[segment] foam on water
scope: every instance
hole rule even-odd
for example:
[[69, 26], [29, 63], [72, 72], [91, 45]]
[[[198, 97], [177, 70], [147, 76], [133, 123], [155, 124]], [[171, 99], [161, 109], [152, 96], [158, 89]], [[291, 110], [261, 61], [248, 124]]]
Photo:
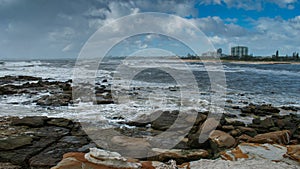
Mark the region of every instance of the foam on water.
[[[191, 85], [187, 84], [181, 86], [173, 82], [162, 81], [166, 79], [158, 79], [158, 81], [148, 81], [147, 77], [139, 79], [133, 79], [130, 83], [130, 89], [126, 89], [118, 88], [117, 84], [125, 84], [121, 79], [114, 79], [114, 74], [120, 73], [115, 70], [116, 66], [112, 64], [111, 69], [107, 70], [98, 70], [97, 74], [96, 83], [110, 87], [115, 85], [121, 94], [128, 95], [130, 99], [122, 103], [102, 105], [94, 105], [90, 103], [81, 103], [65, 107], [52, 107], [48, 108], [35, 105], [32, 101], [47, 93], [41, 93], [37, 96], [29, 97], [29, 95], [13, 95], [0, 98], [0, 116], [9, 115], [21, 116], [36, 115], [44, 115], [54, 117], [63, 117], [85, 121], [97, 119], [103, 128], [111, 126], [115, 119], [134, 119], [143, 114], [149, 114], [154, 111], [168, 109], [166, 110], [188, 109], [189, 107], [182, 106], [180, 88], [188, 89]], [[223, 67], [225, 71], [228, 85], [227, 89], [227, 99], [233, 100], [231, 105], [246, 106], [243, 102], [260, 104], [265, 103], [270, 103], [276, 106], [293, 106], [300, 107], [299, 92], [300, 94], [299, 69], [287, 69], [283, 66], [278, 70], [269, 66], [268, 68], [254, 65], [224, 64]], [[63, 63], [57, 62], [49, 62], [41, 61], [25, 62], [6, 62], [0, 66], [0, 76], [11, 75], [24, 75], [40, 77], [61, 81], [65, 81], [72, 78], [73, 72], [73, 65], [68, 62]], [[184, 101], [192, 103], [197, 102], [196, 106], [198, 111], [202, 111], [209, 110], [209, 106], [211, 97], [210, 89], [207, 83], [201, 78], [205, 78], [204, 74], [199, 74], [199, 72], [206, 72], [205, 66], [201, 63], [188, 63], [184, 65], [173, 62], [165, 62], [168, 68], [183, 71], [190, 70], [198, 76], [195, 77], [199, 83], [203, 82], [203, 86], [199, 86], [199, 92], [190, 94], [192, 97]], [[281, 79], [286, 80], [294, 81], [293, 90], [298, 92], [290, 92], [290, 88], [283, 91], [284, 87], [273, 91], [270, 87], [280, 82]], [[129, 63], [131, 67], [151, 68], [146, 64], [138, 65]], [[256, 86], [257, 81], [264, 85]], [[109, 82], [101, 82], [106, 78]], [[290, 82], [288, 82], [284, 85], [290, 86]], [[29, 104], [20, 104], [29, 101]], [[276, 79], [277, 77], [278, 81], [268, 81]], [[266, 77], [266, 81], [260, 80]], [[117, 61], [109, 63], [119, 63]], [[212, 71], [221, 71], [217, 70], [212, 69]]]

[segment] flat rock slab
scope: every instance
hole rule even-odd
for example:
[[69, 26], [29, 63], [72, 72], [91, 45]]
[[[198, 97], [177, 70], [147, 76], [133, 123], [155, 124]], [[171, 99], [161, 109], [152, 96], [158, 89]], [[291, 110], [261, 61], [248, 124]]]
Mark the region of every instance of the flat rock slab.
[[300, 169], [300, 166], [294, 165], [289, 165], [285, 163], [278, 162], [274, 162], [267, 160], [247, 160], [235, 161], [215, 160], [210, 160], [202, 159], [202, 160], [191, 162], [182, 166], [178, 168], [180, 169], [184, 169], [184, 167], [191, 169]]

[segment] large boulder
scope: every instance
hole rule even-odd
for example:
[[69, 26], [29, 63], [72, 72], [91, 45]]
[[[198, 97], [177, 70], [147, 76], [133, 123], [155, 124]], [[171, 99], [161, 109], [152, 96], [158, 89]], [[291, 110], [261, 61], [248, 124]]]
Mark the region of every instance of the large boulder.
[[284, 130], [282, 131], [278, 131], [272, 132], [261, 134], [256, 135], [255, 137], [248, 140], [249, 142], [256, 143], [262, 143], [260, 144], [266, 143], [270, 143], [275, 144], [273, 143], [282, 144], [288, 144], [290, 142], [291, 132], [288, 130]]
[[115, 152], [111, 152], [99, 149], [94, 149], [94, 148], [87, 154], [75, 152], [69, 153], [64, 154], [63, 159], [55, 166], [50, 169], [80, 169], [84, 168], [99, 169], [157, 169], [172, 169], [176, 167], [177, 167], [175, 162], [171, 161], [171, 164], [165, 164], [160, 162], [154, 161], [140, 161], [135, 159], [125, 158], [121, 156], [117, 153]]
[[215, 130], [210, 133], [209, 138], [210, 139], [212, 143], [216, 144], [217, 147], [222, 148], [229, 148], [233, 146], [234, 146], [235, 142], [235, 139], [230, 135], [229, 134], [219, 130]]

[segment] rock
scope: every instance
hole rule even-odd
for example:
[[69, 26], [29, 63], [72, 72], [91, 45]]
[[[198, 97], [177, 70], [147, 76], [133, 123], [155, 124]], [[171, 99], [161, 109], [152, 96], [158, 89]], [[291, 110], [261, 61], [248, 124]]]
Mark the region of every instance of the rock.
[[222, 131], [216, 130], [215, 130], [210, 133], [209, 138], [211, 141], [217, 145], [217, 147], [221, 148], [225, 147], [223, 148], [228, 148], [232, 147], [235, 143], [235, 139], [230, 135]]
[[86, 137], [72, 136], [66, 136], [62, 137], [59, 141], [60, 142], [62, 142], [70, 144], [77, 144], [84, 145], [88, 143], [88, 141]]
[[287, 144], [289, 143], [291, 135], [291, 132], [288, 130], [282, 130], [284, 131], [279, 131], [271, 132], [263, 134], [259, 134], [257, 135], [253, 138], [249, 139], [249, 142], [255, 143], [259, 143], [263, 144], [264, 143], [268, 143]]
[[219, 120], [218, 122], [215, 118], [209, 118], [205, 120], [205, 121], [198, 130], [195, 134], [189, 134], [188, 137], [189, 140], [188, 145], [192, 148], [205, 148], [205, 147], [209, 146], [208, 140], [210, 133], [216, 129], [219, 124]]
[[72, 97], [71, 95], [67, 94], [55, 94], [53, 95], [46, 95], [35, 101], [37, 105], [46, 106], [68, 106], [69, 103], [71, 103]]
[[[297, 164], [297, 159], [293, 159], [295, 153], [299, 150], [297, 146], [291, 147], [290, 146], [290, 151], [287, 150], [287, 147], [275, 144], [262, 144], [246, 143], [242, 143], [235, 148], [231, 150], [225, 151], [220, 153], [222, 159], [234, 161], [242, 159], [254, 159], [258, 160], [263, 159], [279, 162], [285, 162], [289, 164]], [[294, 160], [291, 160], [285, 157], [289, 157]]]
[[28, 168], [33, 169], [47, 169], [57, 164], [65, 153], [75, 151], [85, 151], [92, 146], [97, 146], [94, 144], [89, 144], [90, 141], [86, 134], [81, 134], [80, 130], [81, 128], [79, 123], [74, 123], [70, 120], [59, 118], [35, 117], [26, 117], [22, 119], [15, 117], [2, 117], [0, 120], [0, 160], [2, 162], [8, 162], [26, 169]]
[[75, 139], [71, 135], [70, 137], [66, 136], [61, 139], [54, 144], [45, 148], [43, 151], [39, 152], [39, 154], [35, 155], [29, 159], [29, 164], [32, 169], [47, 169], [51, 167], [56, 165], [61, 159], [65, 153], [69, 152], [73, 152], [77, 151], [81, 146], [82, 148], [82, 143], [86, 143], [88, 142], [83, 139], [79, 140]]
[[[164, 131], [168, 129], [173, 124], [177, 118], [179, 113], [178, 111], [171, 112], [167, 111], [163, 111], [162, 113], [160, 112], [155, 112], [155, 114], [157, 114], [161, 113], [158, 117], [158, 118], [151, 122], [151, 127], [154, 129]], [[153, 115], [156, 116], [158, 115]]]
[[80, 153], [76, 152], [78, 153], [68, 153], [64, 154], [63, 159], [55, 166], [50, 169], [82, 169], [82, 166], [86, 167], [84, 168], [99, 169], [109, 169], [109, 167], [106, 167], [102, 165], [99, 165], [91, 163], [84, 158], [85, 153]]
[[165, 149], [153, 148], [152, 150], [155, 154], [159, 154], [158, 155], [153, 157], [147, 158], [152, 161], [157, 161], [166, 162], [170, 160], [175, 160], [177, 164], [183, 164], [181, 163], [197, 160], [204, 158], [209, 158], [210, 156], [209, 152], [205, 150], [201, 149], [186, 150], [176, 149]]
[[271, 106], [273, 105], [267, 104], [259, 105], [249, 104], [248, 106], [241, 108], [241, 111], [242, 113], [251, 114], [263, 116], [268, 115], [277, 114], [281, 111], [277, 108]]
[[240, 135], [241, 135], [241, 131], [238, 129], [234, 129], [236, 130], [231, 130], [229, 133], [231, 136], [236, 137]]
[[253, 137], [251, 137], [248, 135], [244, 134], [240, 136], [237, 138], [239, 141], [249, 142], [247, 141], [252, 138]]
[[19, 135], [21, 136], [10, 136], [5, 138], [1, 138], [0, 141], [0, 150], [11, 150], [28, 145], [30, 145], [32, 143], [33, 139], [29, 136], [23, 135]]
[[61, 127], [71, 128], [74, 126], [72, 125], [73, 123], [71, 120], [63, 118], [49, 118], [51, 119], [47, 121], [47, 124], [56, 126]]
[[300, 165], [300, 145], [290, 145], [288, 146], [287, 147], [287, 152], [286, 154], [288, 158], [289, 156], [289, 158], [299, 162]]
[[247, 127], [238, 126], [237, 128], [241, 131], [242, 134], [245, 134], [249, 136], [254, 137], [256, 134], [257, 136], [257, 133], [255, 129]]
[[267, 128], [267, 129], [275, 126], [274, 122], [272, 118], [267, 118], [263, 120], [262, 120], [260, 124], [261, 127], [266, 128]]
[[44, 116], [32, 116], [30, 117], [26, 117], [19, 119], [21, 118], [16, 118], [12, 119], [12, 120], [11, 124], [17, 126], [24, 126], [35, 127], [39, 127], [44, 126], [45, 120], [48, 118]]
[[230, 131], [235, 129], [233, 125], [223, 125], [222, 128], [222, 130], [226, 132], [226, 131]]
[[253, 124], [260, 124], [261, 122], [260, 118], [254, 118], [252, 121]]
[[190, 162], [182, 165], [177, 168], [182, 169], [259, 169], [287, 169], [299, 169], [299, 166], [295, 165], [290, 165], [283, 162], [272, 162], [274, 161], [259, 159], [261, 160], [249, 160], [231, 161], [227, 161], [219, 159], [215, 160], [213, 160], [201, 159], [201, 160]]
[[151, 146], [149, 142], [144, 138], [137, 138], [122, 136], [113, 136], [110, 143], [110, 147], [112, 151], [116, 151], [123, 155], [124, 156], [132, 157], [133, 158], [146, 157], [149, 155], [147, 154], [151, 152]]
[[119, 153], [115, 152], [111, 152], [100, 149], [94, 148], [90, 148], [90, 152], [86, 154], [84, 156], [86, 160], [92, 163], [97, 164], [103, 165], [108, 167], [121, 168], [129, 168], [136, 169], [141, 168], [142, 165], [141, 164], [136, 162], [132, 162], [125, 158], [120, 155]]
[[293, 130], [295, 127], [296, 129], [297, 124], [299, 124], [299, 122], [294, 121], [292, 117], [289, 115], [285, 116], [282, 117], [284, 118], [278, 119], [276, 120], [276, 124], [280, 129], [284, 129]]
[[4, 86], [0, 86], [0, 95], [10, 95], [19, 93], [19, 90], [13, 85], [6, 85]]
[[[176, 165], [176, 162], [172, 161], [168, 162], [171, 164], [165, 164], [160, 162], [154, 161], [139, 161], [135, 159], [126, 159], [123, 157], [119, 157], [124, 160], [126, 161], [119, 160], [121, 161], [116, 160], [112, 157], [106, 156], [100, 156], [101, 160], [94, 156], [90, 154], [79, 153], [77, 152], [71, 152], [73, 153], [68, 153], [64, 154], [63, 159], [55, 166], [50, 169], [82, 169], [83, 165], [85, 169], [89, 168], [90, 169], [133, 169], [137, 168], [142, 169], [175, 169]], [[97, 163], [92, 163], [95, 162]]]
[[114, 101], [112, 100], [102, 99], [98, 99], [97, 97], [96, 104], [114, 104]]
[[0, 169], [21, 169], [21, 166], [14, 165], [10, 163], [1, 163], [0, 161]]

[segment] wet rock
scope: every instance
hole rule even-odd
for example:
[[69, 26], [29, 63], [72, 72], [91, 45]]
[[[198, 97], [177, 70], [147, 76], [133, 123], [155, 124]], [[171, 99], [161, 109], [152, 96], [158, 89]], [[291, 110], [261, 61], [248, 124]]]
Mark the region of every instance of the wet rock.
[[13, 85], [6, 85], [4, 86], [0, 86], [0, 95], [10, 95], [19, 93], [19, 90]]
[[213, 144], [215, 144], [217, 147], [222, 148], [228, 148], [232, 147], [235, 143], [235, 139], [230, 135], [222, 131], [216, 130], [214, 130], [214, 131], [210, 133], [209, 138]]
[[[168, 129], [173, 124], [177, 118], [179, 113], [178, 111], [171, 112], [167, 111], [163, 111], [158, 118], [151, 122], [151, 127], [154, 129], [164, 131]], [[158, 111], [157, 113], [159, 113]]]
[[295, 111], [296, 112], [300, 110], [300, 108], [299, 107], [291, 106], [281, 106], [283, 107], [279, 107], [284, 110]]
[[53, 95], [46, 95], [35, 101], [37, 105], [46, 106], [68, 106], [68, 105], [71, 101], [72, 100], [72, 96], [68, 94], [55, 94]]
[[24, 136], [20, 135], [22, 136], [10, 136], [5, 138], [1, 138], [0, 141], [0, 150], [10, 150], [14, 149], [28, 145], [30, 145], [32, 143], [33, 139], [29, 136], [23, 135]]
[[73, 122], [71, 120], [63, 118], [52, 118], [48, 120], [47, 123], [47, 124], [56, 126], [61, 127], [72, 128], [73, 126]]
[[296, 128], [298, 122], [299, 125], [299, 122], [295, 121], [294, 120], [290, 115], [285, 115], [287, 116], [283, 116], [282, 118], [276, 120], [276, 125], [281, 129], [292, 129]]
[[272, 118], [267, 118], [263, 120], [262, 120], [260, 124], [260, 126], [264, 128], [268, 128], [275, 127], [275, 126], [274, 122]]
[[274, 143], [281, 144], [288, 144], [290, 142], [291, 132], [288, 130], [282, 130], [284, 131], [268, 132], [270, 133], [260, 134], [256, 135], [254, 138], [250, 139], [249, 138], [249, 142], [256, 143], [261, 143], [261, 144], [265, 143], [269, 143], [274, 144]]
[[65, 135], [69, 134], [70, 130], [62, 127], [50, 126], [44, 126], [46, 127], [38, 128], [38, 130], [34, 132], [35, 136], [42, 137], [43, 137], [60, 138]]
[[272, 106], [273, 105], [267, 104], [259, 105], [249, 104], [248, 106], [241, 108], [241, 112], [247, 114], [251, 114], [263, 116], [268, 115], [276, 114], [280, 112], [280, 110], [279, 109]]
[[13, 119], [11, 123], [12, 125], [19, 126], [24, 126], [35, 127], [39, 127], [44, 126], [45, 120], [48, 118], [44, 116], [30, 116], [32, 117], [17, 118]]
[[77, 144], [84, 145], [88, 143], [88, 141], [86, 137], [72, 136], [66, 136], [62, 137], [59, 141], [60, 142], [62, 142], [70, 144]]
[[73, 138], [71, 135], [70, 137], [66, 136], [61, 139], [54, 144], [48, 147], [36, 155], [35, 155], [29, 159], [29, 164], [31, 168], [42, 169], [47, 169], [51, 167], [56, 165], [61, 159], [65, 153], [69, 152], [73, 152], [77, 151], [81, 146], [82, 148], [82, 143], [86, 144], [87, 142], [86, 140], [77, 138]]
[[225, 119], [225, 124], [227, 125], [240, 126], [245, 126], [245, 123], [237, 120]]
[[97, 99], [96, 102], [96, 104], [114, 104], [114, 101], [113, 100], [103, 99]]

